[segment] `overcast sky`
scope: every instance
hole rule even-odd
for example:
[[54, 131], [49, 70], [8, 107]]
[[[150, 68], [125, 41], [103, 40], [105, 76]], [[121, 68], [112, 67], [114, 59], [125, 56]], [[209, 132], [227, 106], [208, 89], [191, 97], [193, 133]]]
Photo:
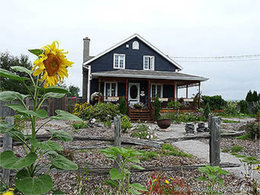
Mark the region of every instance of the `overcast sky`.
[[[8, 51], [12, 55], [28, 54], [32, 62], [36, 58], [26, 50], [30, 48], [39, 48], [56, 40], [60, 41], [60, 46], [69, 52], [68, 58], [76, 64], [68, 70], [70, 75], [66, 82], [67, 86], [72, 84], [81, 88], [82, 84], [82, 56], [83, 38], [87, 36], [91, 39], [90, 46], [90, 54], [94, 56], [135, 33], [139, 34], [170, 57], [197, 56], [231, 56], [260, 54], [260, 0], [254, 0], [172, 0], [133, 0], [129, 1], [119, 0], [37, 0], [2, 0], [0, 10], [0, 52]], [[176, 58], [183, 68], [182, 72], [206, 77], [210, 79], [202, 84], [202, 94], [207, 95], [221, 95], [228, 100], [243, 99], [249, 89], [260, 91], [260, 56], [253, 59], [246, 58], [241, 61], [229, 61], [205, 62], [205, 59], [200, 60], [188, 59], [194, 62], [180, 62], [188, 60]]]

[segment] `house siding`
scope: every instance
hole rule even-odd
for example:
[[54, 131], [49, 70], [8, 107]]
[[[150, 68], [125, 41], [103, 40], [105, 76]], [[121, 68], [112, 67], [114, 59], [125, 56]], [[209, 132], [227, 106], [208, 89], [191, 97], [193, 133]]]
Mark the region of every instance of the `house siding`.
[[[143, 57], [144, 55], [155, 56], [155, 69], [153, 70], [160, 71], [174, 71], [178, 68], [163, 57], [143, 42], [139, 39], [136, 37], [109, 52], [98, 58], [90, 63], [92, 72], [99, 72], [116, 70], [117, 69], [113, 69], [113, 55], [116, 53], [121, 54], [125, 54], [125, 69], [142, 70], [143, 70]], [[139, 42], [139, 50], [133, 50], [132, 48], [132, 44], [135, 40]], [[128, 43], [129, 47], [127, 48], [126, 46]]]

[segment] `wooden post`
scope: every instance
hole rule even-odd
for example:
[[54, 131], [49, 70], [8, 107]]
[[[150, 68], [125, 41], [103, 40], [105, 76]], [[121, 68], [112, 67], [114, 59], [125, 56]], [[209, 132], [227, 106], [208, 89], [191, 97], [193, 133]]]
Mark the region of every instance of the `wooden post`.
[[199, 87], [198, 91], [199, 95], [198, 102], [198, 108], [200, 108], [200, 97], [201, 99], [200, 88], [201, 82], [199, 82]]
[[118, 146], [121, 147], [121, 116], [117, 115], [119, 116], [114, 117], [114, 146]]
[[188, 98], [188, 85], [186, 85], [186, 98]]
[[151, 106], [150, 104], [152, 103], [150, 102], [151, 100], [150, 95], [150, 91], [151, 83], [149, 79], [148, 82], [148, 108], [152, 107]]
[[[9, 135], [8, 133], [5, 133], [3, 137], [3, 151], [13, 150], [12, 149], [12, 139]], [[3, 174], [2, 179], [3, 183], [7, 185], [7, 187], [9, 187], [10, 177], [10, 170], [3, 169]], [[9, 123], [11, 125], [15, 124], [14, 123], [14, 117], [6, 117], [5, 121]]]
[[[99, 77], [99, 91], [98, 102], [100, 102], [100, 98], [101, 84], [101, 79]], [[105, 86], [104, 85], [104, 87], [105, 87]], [[105, 97], [105, 94], [104, 95]]]
[[221, 118], [219, 117], [215, 117], [209, 116], [209, 124], [210, 136], [209, 145], [210, 165], [215, 166], [219, 166], [220, 164], [220, 138], [221, 122]]
[[125, 95], [126, 102], [127, 112], [128, 110], [128, 79], [126, 79], [126, 97]]
[[173, 83], [173, 100], [176, 101], [176, 87], [175, 89], [176, 85], [175, 87], [175, 80]]

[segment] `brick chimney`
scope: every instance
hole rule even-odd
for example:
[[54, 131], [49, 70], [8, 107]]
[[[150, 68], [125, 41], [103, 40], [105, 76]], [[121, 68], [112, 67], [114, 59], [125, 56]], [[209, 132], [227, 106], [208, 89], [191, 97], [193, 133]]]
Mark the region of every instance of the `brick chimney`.
[[90, 59], [89, 50], [90, 39], [88, 37], [84, 37], [86, 38], [83, 38], [83, 63]]

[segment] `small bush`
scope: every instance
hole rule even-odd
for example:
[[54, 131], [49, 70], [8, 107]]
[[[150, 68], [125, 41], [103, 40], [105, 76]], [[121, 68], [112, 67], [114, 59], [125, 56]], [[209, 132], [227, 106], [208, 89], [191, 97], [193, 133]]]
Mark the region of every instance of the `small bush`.
[[75, 104], [73, 111], [73, 114], [83, 119], [87, 119], [85, 120], [91, 119], [92, 115], [92, 112], [93, 108], [91, 104], [90, 106], [90, 104], [86, 102], [82, 104]]
[[239, 114], [238, 111], [238, 104], [237, 102], [233, 102], [229, 101], [228, 103], [227, 101], [227, 104], [224, 110], [224, 112], [226, 115], [230, 115], [237, 116]]
[[223, 123], [240, 123], [240, 121], [228, 120], [223, 120]]
[[89, 127], [88, 126], [86, 123], [82, 122], [74, 122], [72, 125], [74, 129], [81, 129]]
[[208, 119], [210, 112], [210, 108], [209, 103], [207, 103], [204, 111], [204, 116], [206, 120]]
[[220, 110], [226, 105], [226, 101], [224, 99], [223, 100], [221, 96], [217, 95], [213, 96], [202, 96], [202, 101], [203, 99], [202, 106], [205, 107], [206, 107], [207, 104], [209, 104], [210, 108], [210, 110], [214, 111], [215, 110]]
[[140, 156], [140, 160], [145, 161], [149, 161], [158, 157], [158, 153], [154, 151], [138, 151], [143, 155]]
[[112, 124], [110, 120], [108, 121], [104, 121], [103, 123], [106, 128], [111, 128]]
[[155, 98], [154, 106], [155, 104], [154, 108], [155, 106], [155, 120], [158, 120], [160, 117], [161, 103], [159, 100], [159, 98], [157, 95]]
[[169, 113], [165, 115], [164, 114], [164, 118], [168, 118], [172, 120], [171, 121], [178, 123], [183, 122], [191, 122], [206, 121], [206, 120], [202, 114], [203, 113], [196, 112], [198, 113], [190, 113], [186, 112], [188, 113], [182, 113], [178, 114], [174, 113]]
[[92, 114], [92, 118], [94, 118], [98, 120], [103, 122], [105, 121], [109, 121], [113, 120], [113, 118], [119, 114], [119, 109], [118, 105], [115, 105], [111, 103], [101, 103], [99, 102], [93, 106]]
[[259, 123], [255, 122], [248, 122], [246, 128], [246, 132], [250, 135], [251, 139], [256, 140], [260, 138], [260, 127]]
[[142, 139], [152, 139], [153, 137], [153, 133], [147, 125], [141, 124], [142, 125], [138, 125], [133, 131], [130, 135], [132, 137], [134, 137]]
[[168, 102], [167, 106], [168, 108], [179, 109], [181, 105], [182, 104], [178, 101], [173, 101], [173, 100], [169, 102]]
[[251, 136], [249, 134], [246, 134], [236, 137], [236, 139], [245, 140], [250, 139]]
[[163, 144], [162, 147], [162, 153], [165, 155], [180, 156], [188, 157], [191, 158], [192, 156], [192, 155], [178, 150], [178, 149], [174, 147], [170, 144]]
[[241, 152], [243, 149], [243, 147], [238, 145], [236, 145], [232, 147], [231, 150], [232, 153], [237, 152]]
[[126, 101], [125, 97], [122, 97], [119, 102], [119, 109], [120, 113], [124, 115], [127, 114], [127, 108]]
[[121, 120], [121, 125], [122, 131], [123, 133], [127, 131], [127, 129], [133, 128], [132, 127], [132, 125], [131, 124], [128, 116], [124, 115]]

